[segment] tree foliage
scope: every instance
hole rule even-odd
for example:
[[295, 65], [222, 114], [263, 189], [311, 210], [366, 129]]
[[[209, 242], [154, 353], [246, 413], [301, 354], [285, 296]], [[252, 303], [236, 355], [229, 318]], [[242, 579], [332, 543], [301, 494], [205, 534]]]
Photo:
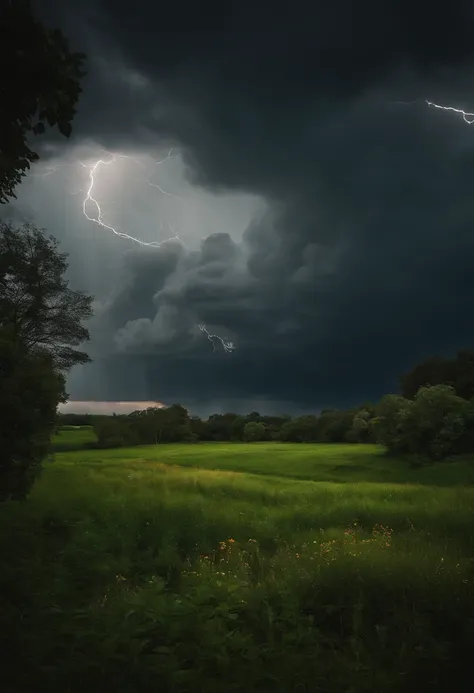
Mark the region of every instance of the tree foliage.
[[199, 438], [193, 430], [190, 418], [186, 409], [177, 403], [167, 408], [150, 408], [135, 411], [128, 415], [108, 417], [98, 420], [94, 428], [100, 447], [118, 447], [132, 445], [168, 443], [173, 442], [193, 442]]
[[363, 408], [355, 414], [352, 420], [352, 424], [345, 434], [345, 438], [347, 442], [356, 443], [367, 443], [372, 441], [372, 434], [371, 421], [373, 417], [373, 412], [368, 409]]
[[0, 223], [0, 496], [0, 500], [24, 498], [40, 470], [40, 465], [49, 450], [51, 436], [55, 429], [57, 403], [66, 400], [64, 372], [76, 364], [89, 361], [87, 354], [74, 348], [90, 337], [88, 331], [81, 323], [91, 315], [91, 297], [70, 289], [64, 275], [67, 268], [66, 256], [58, 251], [57, 242], [28, 223], [16, 231], [10, 224]]
[[189, 416], [187, 410], [178, 403], [170, 407], [160, 408], [152, 408], [141, 411], [136, 411], [129, 415], [97, 418], [95, 428], [100, 447], [110, 447], [139, 444], [153, 444], [177, 442], [216, 441], [238, 441], [279, 440], [287, 442], [309, 443], [314, 442], [367, 442], [372, 439], [371, 419], [373, 415], [373, 406], [368, 405], [349, 411], [336, 410], [323, 412], [320, 416], [310, 414], [292, 419], [288, 416], [266, 416], [253, 411], [245, 416], [233, 413], [214, 414], [205, 419], [195, 416]]
[[23, 343], [17, 341], [13, 343], [7, 330], [0, 328], [0, 502], [10, 499], [17, 500], [24, 499], [41, 470], [41, 463], [50, 448], [50, 438], [54, 428], [57, 403], [65, 400], [64, 377], [53, 369], [51, 355], [45, 351], [31, 354]]
[[75, 115], [77, 101], [82, 90], [80, 83], [85, 74], [84, 68], [85, 54], [70, 52], [67, 40], [59, 30], [46, 28], [33, 16], [30, 0], [3, 0], [0, 6], [0, 61], [3, 71], [3, 77], [0, 89], [0, 204], [15, 196], [14, 190], [33, 163], [39, 159], [38, 154], [30, 148], [28, 141], [30, 136], [44, 133], [47, 125], [51, 127], [57, 126], [62, 135], [69, 137], [72, 130], [71, 123]]
[[403, 396], [412, 400], [421, 387], [445, 384], [453, 386], [457, 395], [465, 399], [471, 399], [474, 395], [474, 350], [460, 350], [454, 358], [431, 357], [416, 365], [413, 369], [402, 376], [400, 380], [401, 389]]
[[77, 364], [86, 363], [89, 359], [86, 353], [75, 348], [89, 338], [89, 332], [81, 323], [92, 315], [92, 298], [81, 292], [70, 289], [64, 275], [68, 266], [65, 254], [58, 252], [58, 243], [52, 236], [47, 237], [32, 224], [27, 223], [18, 229], [7, 223], [0, 222], [0, 327], [9, 331], [13, 342], [21, 341], [30, 353], [46, 350], [52, 355], [54, 366], [60, 370], [67, 370]]
[[451, 385], [437, 385], [430, 387], [421, 387], [412, 401], [397, 395], [386, 395], [379, 403], [373, 425], [378, 441], [394, 452], [417, 454], [439, 460], [452, 455], [472, 450], [474, 414], [474, 403], [458, 396]]
[[[169, 408], [138, 411], [128, 416], [118, 417], [108, 427], [105, 422], [96, 425], [99, 439], [103, 445], [124, 445], [167, 442], [277, 440], [296, 443], [364, 443], [377, 442], [384, 445], [390, 453], [415, 455], [424, 459], [439, 460], [474, 450], [474, 398], [461, 397], [454, 386], [441, 383], [433, 386], [420, 386], [411, 399], [397, 394], [387, 394], [375, 405], [369, 402], [347, 409], [326, 409], [317, 414], [307, 414], [293, 418], [286, 416], [266, 416], [254, 411], [246, 415], [230, 413], [212, 415], [206, 420], [196, 416], [190, 417], [186, 409], [177, 404]], [[448, 371], [461, 392], [470, 394], [473, 357], [474, 352], [462, 351], [452, 361], [453, 366], [446, 365], [449, 360], [431, 359], [413, 370], [416, 378], [432, 378], [437, 371], [439, 377], [446, 377]], [[111, 431], [107, 435], [98, 431]]]
[[319, 434], [318, 426], [319, 420], [317, 416], [313, 415], [305, 415], [285, 422], [281, 428], [280, 433], [280, 440], [287, 442], [297, 442], [301, 443], [306, 442], [310, 442], [318, 440]]
[[254, 442], [261, 441], [265, 440], [266, 436], [266, 429], [265, 425], [261, 422], [254, 421], [250, 421], [245, 424], [243, 431], [243, 439], [248, 442]]
[[393, 451], [401, 450], [403, 446], [402, 429], [402, 421], [406, 411], [409, 406], [409, 400], [399, 395], [389, 394], [382, 398], [376, 408], [375, 416], [371, 423], [377, 441]]

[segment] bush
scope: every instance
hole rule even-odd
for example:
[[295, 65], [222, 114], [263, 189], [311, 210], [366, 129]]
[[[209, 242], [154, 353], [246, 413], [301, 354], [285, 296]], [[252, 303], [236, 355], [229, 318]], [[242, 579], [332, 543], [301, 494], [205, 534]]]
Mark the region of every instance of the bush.
[[107, 448], [122, 447], [137, 444], [136, 438], [128, 422], [121, 419], [121, 417], [111, 416], [98, 421], [94, 427], [94, 430], [97, 437], [98, 447], [103, 448]]
[[439, 385], [431, 387], [421, 387], [404, 415], [403, 426], [409, 452], [421, 452], [434, 459], [441, 459], [449, 455], [459, 452], [461, 444], [469, 417], [471, 406], [469, 402], [456, 395], [454, 387], [447, 385]]
[[474, 418], [474, 405], [456, 394], [454, 388], [448, 385], [437, 385], [432, 387], [420, 387], [413, 402], [397, 395], [387, 395], [380, 401], [373, 424], [378, 442], [383, 443], [390, 451], [425, 455], [432, 459], [443, 459], [450, 455], [465, 451], [470, 435]]
[[244, 426], [243, 433], [243, 437], [245, 441], [252, 442], [263, 441], [266, 437], [266, 428], [264, 424], [260, 422], [249, 422]]

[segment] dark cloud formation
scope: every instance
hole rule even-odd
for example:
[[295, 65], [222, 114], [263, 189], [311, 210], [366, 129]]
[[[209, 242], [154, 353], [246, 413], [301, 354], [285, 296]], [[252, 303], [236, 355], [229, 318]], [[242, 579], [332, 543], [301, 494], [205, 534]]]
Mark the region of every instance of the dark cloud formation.
[[[164, 141], [180, 148], [189, 184], [212, 193], [248, 192], [267, 204], [237, 233], [237, 207], [219, 225], [194, 232], [205, 238], [188, 250], [172, 243], [156, 250], [130, 247], [106, 267], [101, 260], [101, 280], [110, 287], [100, 289], [91, 350], [96, 362], [71, 378], [70, 392], [79, 399], [138, 399], [179, 400], [197, 410], [234, 408], [296, 411], [349, 404], [377, 397], [396, 386], [396, 376], [419, 358], [473, 344], [474, 275], [471, 269], [474, 253], [474, 130], [460, 116], [429, 107], [423, 99], [474, 109], [473, 3], [455, 0], [439, 11], [426, 1], [350, 2], [272, 4], [271, 11], [244, 2], [224, 12], [222, 4], [135, 3], [79, 2], [41, 3], [42, 16], [63, 26], [75, 46], [90, 53], [90, 71], [75, 128], [75, 143], [89, 138], [108, 148], [145, 152]], [[198, 322], [234, 341], [237, 349], [231, 355], [215, 349], [197, 328]], [[74, 253], [70, 262], [77, 281], [84, 263], [74, 264]], [[133, 224], [141, 214], [134, 207]]]

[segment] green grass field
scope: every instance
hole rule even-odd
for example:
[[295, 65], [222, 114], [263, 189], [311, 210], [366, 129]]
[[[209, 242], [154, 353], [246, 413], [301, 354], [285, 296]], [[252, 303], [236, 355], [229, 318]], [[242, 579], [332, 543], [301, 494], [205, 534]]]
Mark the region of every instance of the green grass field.
[[64, 426], [53, 438], [53, 447], [55, 451], [76, 450], [87, 448], [88, 445], [97, 441], [92, 426], [83, 426], [79, 427], [71, 426]]
[[146, 446], [121, 450], [78, 449], [91, 442], [91, 430], [62, 431], [55, 442], [57, 453], [26, 503], [0, 505], [0, 548], [3, 558], [0, 582], [3, 651], [2, 690], [14, 693], [37, 689], [67, 692], [89, 691], [198, 693], [321, 691], [348, 693], [471, 690], [470, 656], [474, 638], [474, 486], [473, 463], [468, 460], [415, 468], [409, 462], [386, 457], [379, 447], [350, 445], [214, 444]]

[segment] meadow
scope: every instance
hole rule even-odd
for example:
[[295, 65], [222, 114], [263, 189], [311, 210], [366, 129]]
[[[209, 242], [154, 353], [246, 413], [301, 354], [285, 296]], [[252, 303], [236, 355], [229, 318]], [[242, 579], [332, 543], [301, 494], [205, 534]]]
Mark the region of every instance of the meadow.
[[474, 639], [473, 559], [474, 461], [467, 459], [426, 466], [388, 456], [375, 445], [317, 445], [214, 443], [149, 446], [110, 450], [88, 449], [93, 435], [89, 429], [70, 429], [55, 437], [55, 461], [46, 464], [42, 478], [25, 504], [6, 503], [0, 506], [0, 549], [3, 560], [0, 583], [2, 653], [2, 690], [15, 693], [37, 689], [76, 693], [85, 689], [129, 693], [156, 690], [176, 693], [325, 691], [336, 693], [471, 690], [470, 656]]

